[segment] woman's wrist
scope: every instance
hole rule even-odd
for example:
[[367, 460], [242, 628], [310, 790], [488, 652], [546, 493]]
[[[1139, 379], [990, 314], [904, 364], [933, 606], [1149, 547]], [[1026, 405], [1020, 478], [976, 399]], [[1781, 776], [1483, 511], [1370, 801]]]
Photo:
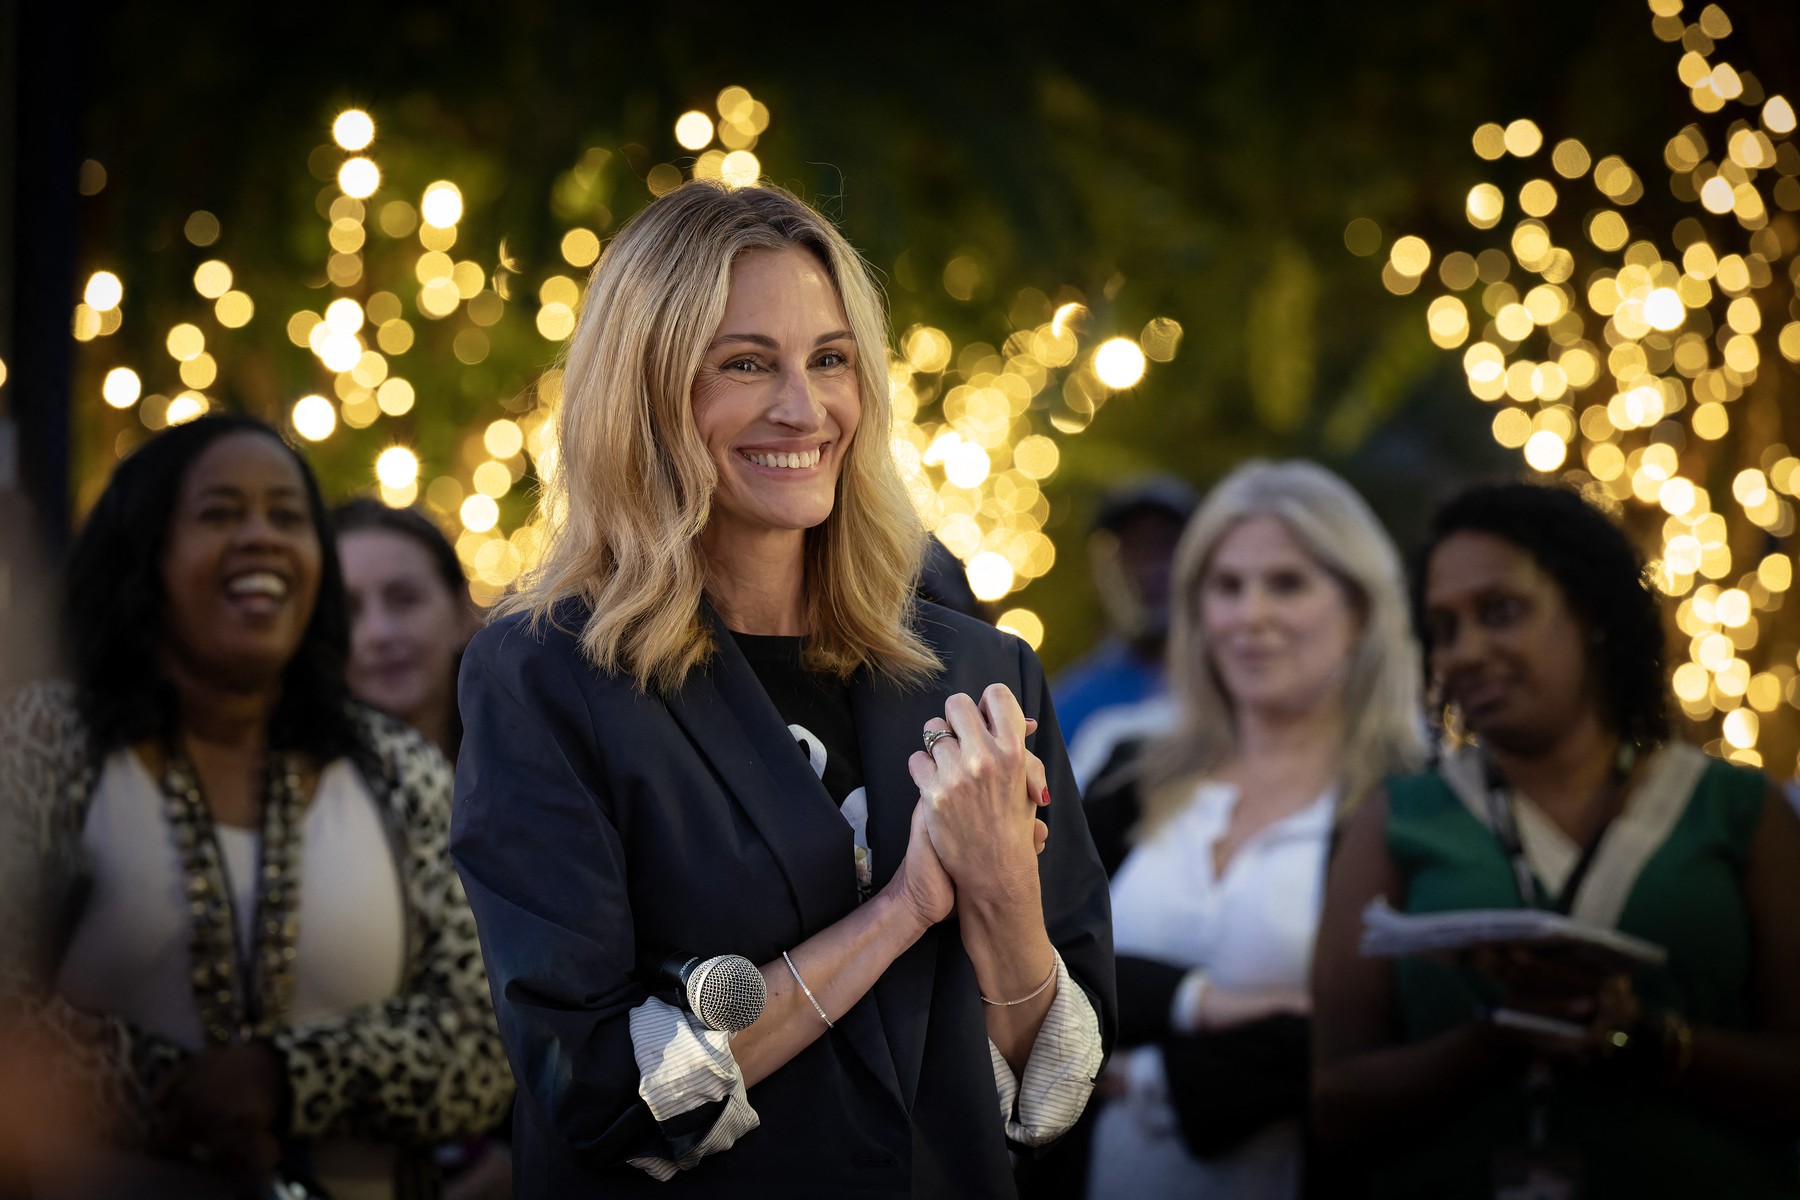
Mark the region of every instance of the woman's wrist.
[[899, 875], [870, 899], [865, 907], [872, 910], [879, 928], [888, 933], [896, 943], [895, 956], [917, 942], [933, 924], [926, 912], [906, 893], [903, 881]]

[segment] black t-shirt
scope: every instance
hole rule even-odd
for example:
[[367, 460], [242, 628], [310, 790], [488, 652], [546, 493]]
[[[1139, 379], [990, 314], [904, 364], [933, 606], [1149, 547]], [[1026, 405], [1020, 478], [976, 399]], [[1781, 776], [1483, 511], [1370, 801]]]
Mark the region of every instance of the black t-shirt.
[[859, 892], [867, 897], [872, 881], [867, 836], [867, 800], [848, 686], [836, 679], [806, 670], [802, 664], [804, 638], [744, 634], [735, 631], [731, 634], [795, 740], [796, 750], [808, 761], [853, 831]]

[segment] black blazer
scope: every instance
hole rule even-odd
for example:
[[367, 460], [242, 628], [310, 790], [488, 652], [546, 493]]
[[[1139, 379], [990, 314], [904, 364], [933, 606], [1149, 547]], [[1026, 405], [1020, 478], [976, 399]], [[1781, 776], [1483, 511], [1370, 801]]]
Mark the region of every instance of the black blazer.
[[[475, 913], [501, 1031], [520, 1090], [515, 1113], [515, 1180], [519, 1196], [1011, 1196], [1013, 1191], [980, 1000], [954, 918], [937, 926], [896, 961], [836, 1027], [747, 1093], [762, 1126], [665, 1184], [625, 1162], [641, 1153], [676, 1158], [709, 1124], [703, 1114], [657, 1126], [640, 1098], [627, 1014], [646, 999], [645, 955], [672, 949], [701, 954], [736, 953], [766, 964], [857, 906], [851, 833], [730, 636], [719, 630], [715, 660], [668, 697], [645, 695], [628, 679], [603, 675], [581, 658], [576, 637], [587, 611], [570, 602], [540, 636], [516, 616], [478, 633], [463, 659], [459, 696], [466, 729], [459, 759], [452, 853]], [[1048, 933], [1098, 1014], [1109, 1048], [1116, 1021], [1107, 883], [1089, 837], [1039, 662], [1023, 641], [928, 603], [918, 627], [946, 664], [941, 677], [913, 691], [861, 676], [850, 687], [870, 809], [868, 832], [877, 890], [891, 878], [905, 849], [916, 791], [905, 762], [949, 694], [1006, 682], [1040, 724], [1031, 745], [1049, 769], [1051, 838], [1039, 865]]]

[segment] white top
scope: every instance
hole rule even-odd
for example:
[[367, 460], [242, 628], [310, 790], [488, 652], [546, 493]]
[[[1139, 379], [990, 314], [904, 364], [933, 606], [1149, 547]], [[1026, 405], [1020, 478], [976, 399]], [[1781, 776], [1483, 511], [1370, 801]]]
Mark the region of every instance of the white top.
[[[1337, 796], [1335, 787], [1301, 810], [1254, 833], [1235, 851], [1221, 877], [1214, 871], [1214, 846], [1229, 828], [1239, 795], [1233, 785], [1205, 781], [1197, 786], [1189, 803], [1128, 855], [1112, 882], [1115, 949], [1118, 954], [1152, 958], [1203, 971], [1210, 982], [1228, 989], [1306, 987], [1322, 901], [1323, 878]], [[1124, 1055], [1128, 1094], [1101, 1111], [1096, 1130], [1089, 1193], [1095, 1198], [1168, 1196], [1285, 1200], [1298, 1195], [1300, 1134], [1293, 1121], [1270, 1125], [1228, 1155], [1202, 1161], [1186, 1152], [1168, 1096], [1160, 1048], [1147, 1045]]]
[[[93, 875], [93, 887], [57, 973], [56, 990], [78, 1008], [110, 1013], [195, 1051], [206, 1045], [190, 986], [189, 918], [182, 857], [169, 826], [163, 790], [133, 752], [119, 749], [106, 759], [85, 817], [83, 843]], [[373, 797], [347, 759], [327, 764], [305, 814], [295, 981], [287, 1022], [296, 1026], [387, 1000], [400, 990], [404, 968], [404, 904], [394, 854]], [[392, 1152], [371, 1155], [372, 1147], [327, 1144], [316, 1149], [319, 1174], [334, 1196], [391, 1195]], [[217, 826], [241, 947], [253, 918], [260, 831]], [[355, 1176], [380, 1178], [381, 1191], [368, 1191]], [[347, 1177], [325, 1179], [341, 1163]]]

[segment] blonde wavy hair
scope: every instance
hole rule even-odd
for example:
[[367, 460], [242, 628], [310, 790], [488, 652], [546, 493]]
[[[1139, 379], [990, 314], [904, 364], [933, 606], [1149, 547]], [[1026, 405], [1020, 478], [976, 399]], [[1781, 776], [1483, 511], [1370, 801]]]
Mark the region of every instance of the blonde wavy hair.
[[560, 602], [578, 597], [590, 610], [579, 636], [585, 656], [603, 672], [630, 675], [644, 691], [673, 691], [716, 650], [702, 610], [709, 567], [697, 541], [711, 514], [718, 473], [693, 420], [691, 389], [703, 356], [724, 315], [735, 259], [747, 252], [802, 248], [824, 265], [843, 304], [855, 342], [862, 414], [841, 471], [832, 514], [806, 534], [807, 667], [843, 678], [866, 666], [903, 682], [917, 682], [941, 664], [912, 628], [913, 585], [923, 559], [925, 534], [891, 459], [887, 327], [884, 301], [864, 261], [832, 224], [790, 193], [773, 185], [735, 189], [695, 180], [657, 198], [621, 229], [596, 265], [564, 364], [564, 398], [558, 424], [560, 461], [539, 502], [548, 533], [544, 557], [500, 610], [527, 613], [540, 627]]
[[1146, 748], [1139, 782], [1144, 802], [1142, 832], [1152, 831], [1188, 801], [1193, 783], [1227, 765], [1238, 752], [1236, 714], [1213, 664], [1201, 613], [1203, 588], [1213, 554], [1226, 536], [1245, 521], [1264, 516], [1277, 518], [1311, 558], [1339, 581], [1363, 620], [1345, 682], [1340, 814], [1350, 811], [1389, 774], [1417, 769], [1426, 756], [1421, 727], [1419, 652], [1411, 634], [1404, 570], [1395, 546], [1360, 495], [1337, 475], [1309, 461], [1251, 461], [1240, 466], [1213, 489], [1188, 525], [1178, 545], [1171, 588], [1173, 608], [1167, 664], [1178, 715], [1176, 727]]

